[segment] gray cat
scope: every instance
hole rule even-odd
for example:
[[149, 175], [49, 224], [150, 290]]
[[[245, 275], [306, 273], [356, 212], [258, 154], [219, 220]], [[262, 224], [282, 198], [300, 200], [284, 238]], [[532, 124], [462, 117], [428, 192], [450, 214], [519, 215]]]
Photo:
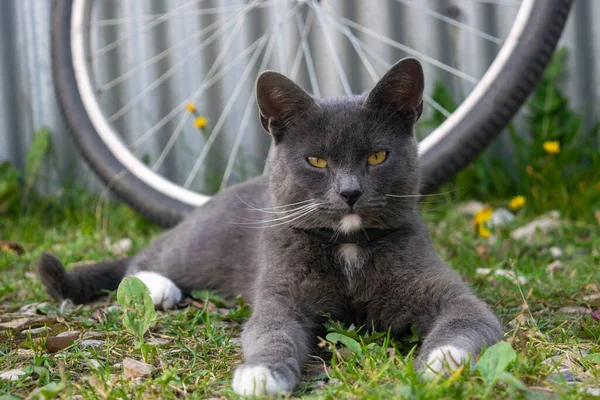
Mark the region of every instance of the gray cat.
[[132, 258], [75, 268], [67, 273], [58, 259], [47, 253], [39, 260], [39, 276], [52, 298], [69, 298], [79, 303], [88, 301], [102, 289], [115, 290], [123, 276], [137, 275], [148, 287], [156, 306], [168, 309], [180, 302], [183, 292], [204, 288], [215, 289], [229, 296], [241, 295], [252, 303], [253, 313], [244, 330], [242, 340], [245, 359], [235, 372], [232, 386], [239, 395], [289, 393], [298, 384], [301, 368], [321, 332], [323, 312], [340, 321], [399, 333], [414, 323], [425, 336], [417, 361], [426, 377], [453, 369], [502, 337], [502, 326], [484, 303], [476, 298], [459, 276], [437, 257], [418, 212], [419, 186], [419, 162], [414, 126], [422, 111], [424, 79], [420, 63], [413, 59], [404, 59], [393, 66], [368, 95], [316, 100], [287, 78], [269, 70], [258, 77], [256, 88], [261, 123], [271, 135], [270, 174], [233, 187], [216, 196], [178, 226], [155, 240], [151, 246]]

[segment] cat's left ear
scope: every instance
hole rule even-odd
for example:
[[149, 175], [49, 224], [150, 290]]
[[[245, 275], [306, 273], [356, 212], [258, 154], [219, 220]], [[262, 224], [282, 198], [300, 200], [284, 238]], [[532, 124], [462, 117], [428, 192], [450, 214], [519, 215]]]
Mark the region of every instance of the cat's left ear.
[[421, 116], [423, 109], [424, 76], [422, 67], [418, 60], [411, 58], [406, 58], [399, 61], [390, 68], [371, 91], [365, 101], [365, 106], [374, 109], [385, 112], [389, 111], [394, 112], [400, 110], [405, 113], [414, 113], [415, 121]]
[[261, 122], [265, 130], [275, 136], [278, 127], [285, 127], [296, 118], [302, 117], [317, 105], [311, 96], [299, 86], [282, 74], [272, 71], [264, 71], [258, 78], [256, 84], [256, 94]]

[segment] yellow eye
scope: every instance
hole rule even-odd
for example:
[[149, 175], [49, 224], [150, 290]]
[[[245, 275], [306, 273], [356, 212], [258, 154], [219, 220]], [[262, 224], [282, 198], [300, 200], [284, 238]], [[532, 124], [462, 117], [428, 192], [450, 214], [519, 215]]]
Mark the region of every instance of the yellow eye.
[[310, 165], [317, 168], [322, 168], [320, 169], [327, 167], [327, 161], [324, 159], [316, 157], [308, 157], [307, 159]]
[[367, 160], [369, 165], [373, 165], [372, 166], [381, 164], [386, 158], [387, 156], [387, 152], [383, 151], [379, 151], [370, 155]]

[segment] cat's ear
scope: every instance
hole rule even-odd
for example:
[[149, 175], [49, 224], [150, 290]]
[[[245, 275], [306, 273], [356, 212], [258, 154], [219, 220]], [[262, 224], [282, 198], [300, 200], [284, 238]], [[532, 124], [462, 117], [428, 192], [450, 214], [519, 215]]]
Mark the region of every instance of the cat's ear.
[[378, 110], [395, 112], [399, 110], [406, 112], [412, 112], [415, 116], [415, 122], [420, 117], [423, 109], [424, 76], [421, 64], [415, 58], [406, 58], [399, 61], [390, 68], [371, 91], [365, 101], [365, 106]]
[[294, 119], [304, 115], [316, 105], [312, 97], [299, 86], [283, 75], [273, 71], [266, 71], [261, 73], [256, 82], [256, 93], [261, 122], [265, 130], [273, 134], [273, 128], [286, 126]]

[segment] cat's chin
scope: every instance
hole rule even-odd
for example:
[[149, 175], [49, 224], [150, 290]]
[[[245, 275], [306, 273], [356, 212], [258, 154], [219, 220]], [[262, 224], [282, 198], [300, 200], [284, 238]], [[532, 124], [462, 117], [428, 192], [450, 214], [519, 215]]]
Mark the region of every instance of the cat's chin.
[[350, 213], [343, 216], [341, 219], [339, 228], [342, 233], [348, 233], [352, 232], [357, 231], [362, 228], [362, 220], [359, 215], [354, 213]]

